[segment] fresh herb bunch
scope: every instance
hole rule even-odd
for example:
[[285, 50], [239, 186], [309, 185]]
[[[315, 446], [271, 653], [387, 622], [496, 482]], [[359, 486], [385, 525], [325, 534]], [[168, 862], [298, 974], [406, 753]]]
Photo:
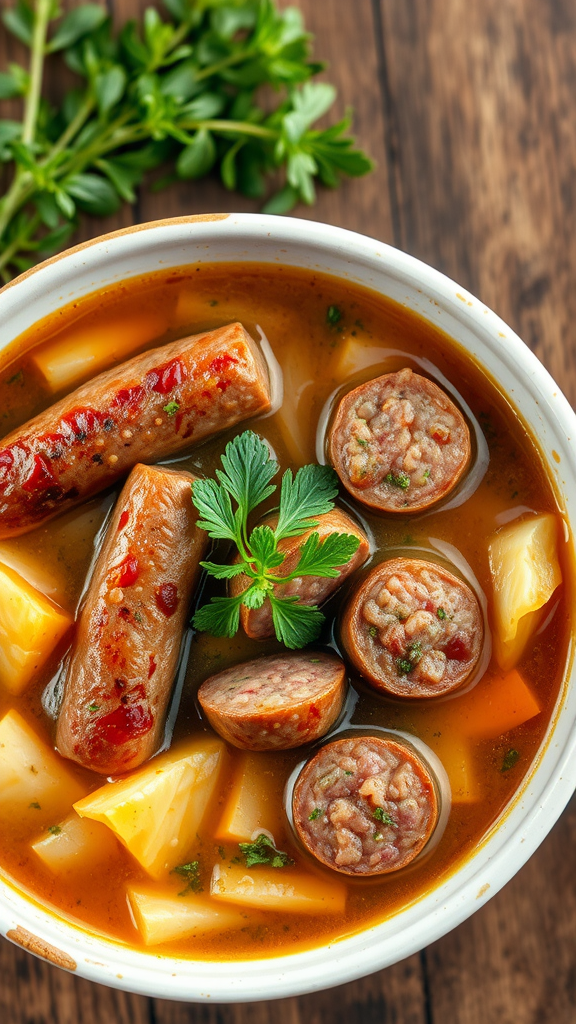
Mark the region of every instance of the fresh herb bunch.
[[216, 470], [217, 479], [196, 480], [193, 485], [193, 502], [201, 517], [197, 524], [213, 538], [232, 541], [238, 550], [239, 560], [229, 565], [205, 561], [200, 564], [215, 578], [226, 580], [244, 573], [250, 581], [248, 588], [236, 597], [216, 597], [196, 612], [193, 622], [196, 629], [231, 638], [238, 631], [241, 605], [253, 609], [260, 608], [268, 597], [270, 602], [276, 638], [290, 648], [300, 648], [318, 638], [324, 617], [317, 607], [300, 604], [297, 597], [279, 598], [273, 593], [274, 587], [304, 576], [337, 577], [339, 567], [347, 563], [357, 549], [360, 539], [350, 534], [330, 534], [322, 541], [317, 531], [311, 533], [302, 546], [298, 563], [291, 573], [283, 575], [277, 571], [285, 559], [278, 547], [280, 540], [301, 535], [319, 524], [315, 517], [331, 511], [337, 491], [337, 475], [329, 466], [309, 465], [299, 469], [295, 477], [289, 469], [282, 476], [278, 517], [275, 527], [260, 525], [248, 532], [249, 515], [277, 489], [270, 481], [280, 469], [265, 443], [254, 432], [246, 431], [227, 445], [221, 460], [223, 468]]
[[[217, 167], [225, 187], [257, 199], [265, 196], [267, 174], [285, 168], [286, 183], [264, 207], [266, 212], [286, 213], [300, 200], [310, 205], [315, 199], [314, 179], [335, 187], [341, 174], [357, 176], [367, 173], [373, 164], [347, 134], [350, 117], [322, 131], [311, 127], [333, 104], [336, 90], [329, 84], [310, 81], [323, 67], [310, 59], [311, 39], [296, 8], [277, 9], [274, 0], [163, 0], [173, 21], [164, 21], [154, 7], [147, 9], [140, 24], [129, 20], [117, 35], [103, 5], [83, 4], [62, 17], [57, 0], [21, 0], [1, 14], [6, 28], [31, 50], [28, 69], [15, 63], [0, 75], [0, 99], [23, 97], [23, 121], [0, 120], [0, 161], [13, 167], [12, 183], [0, 202], [0, 274], [4, 281], [63, 245], [76, 226], [77, 210], [103, 217], [114, 212], [123, 201], [132, 202], [145, 173], [165, 162], [170, 167], [160, 185], [176, 179], [198, 179]], [[68, 67], [79, 76], [80, 84], [66, 93], [58, 109], [42, 97], [45, 56], [60, 53]], [[275, 108], [268, 113], [257, 99], [257, 90], [266, 84], [282, 94]]]

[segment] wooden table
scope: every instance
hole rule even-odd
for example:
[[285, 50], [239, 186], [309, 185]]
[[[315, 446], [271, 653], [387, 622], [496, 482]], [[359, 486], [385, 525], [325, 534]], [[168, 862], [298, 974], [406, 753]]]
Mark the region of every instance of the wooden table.
[[[347, 182], [339, 191], [322, 193], [315, 209], [296, 212], [373, 235], [420, 257], [462, 283], [508, 321], [550, 369], [572, 401], [576, 402], [576, 281], [576, 3], [572, 0], [297, 0], [316, 39], [316, 55], [330, 63], [329, 77], [339, 88], [339, 112], [352, 103], [358, 139], [377, 161], [377, 171], [366, 180]], [[574, 1024], [576, 1013], [576, 807], [574, 800], [547, 840], [514, 880], [469, 921], [418, 955], [368, 978], [318, 995], [257, 1005], [185, 1005], [122, 994], [73, 977], [2, 941], [0, 948], [0, 1021], [4, 1024], [102, 1024], [349, 1024]], [[108, 228], [170, 215], [255, 208], [209, 181], [199, 185], [185, 183], [159, 195], [141, 195], [136, 214], [126, 208]], [[135, 0], [112, 0], [115, 13], [123, 19], [145, 5]], [[84, 226], [84, 238], [103, 230], [101, 221]]]

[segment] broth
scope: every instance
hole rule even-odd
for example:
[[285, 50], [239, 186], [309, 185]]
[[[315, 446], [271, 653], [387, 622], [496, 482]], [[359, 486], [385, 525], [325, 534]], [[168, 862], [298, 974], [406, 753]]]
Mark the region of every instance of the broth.
[[[476, 438], [473, 468], [455, 492], [433, 509], [412, 515], [378, 515], [342, 496], [338, 503], [354, 512], [368, 531], [374, 549], [369, 562], [325, 605], [326, 623], [319, 644], [338, 648], [337, 616], [354, 581], [385, 557], [422, 556], [457, 566], [489, 600], [492, 593], [487, 544], [497, 526], [528, 511], [560, 513], [556, 497], [534, 440], [492, 380], [446, 335], [408, 310], [366, 289], [323, 275], [280, 266], [216, 264], [154, 273], [112, 286], [67, 306], [32, 328], [4, 354], [0, 377], [0, 424], [3, 435], [53, 402], [31, 357], [73, 323], [102, 328], [103, 336], [128, 314], [154, 318], [163, 332], [130, 352], [240, 320], [255, 338], [263, 330], [283, 371], [285, 401], [281, 410], [212, 439], [170, 464], [203, 475], [213, 475], [226, 441], [249, 425], [271, 444], [282, 469], [316, 461], [323, 444], [317, 428], [337, 395], [374, 376], [406, 366], [423, 371], [447, 387], [468, 416]], [[351, 673], [352, 693], [347, 724], [404, 731], [424, 741], [445, 763], [454, 785], [467, 757], [476, 799], [454, 803], [443, 835], [436, 847], [399, 872], [370, 879], [351, 879], [315, 865], [297, 844], [286, 817], [280, 813], [276, 845], [323, 879], [337, 878], [347, 889], [346, 913], [323, 917], [250, 911], [244, 928], [155, 947], [154, 952], [208, 959], [262, 957], [309, 948], [338, 939], [383, 920], [429, 892], [473, 851], [510, 802], [542, 744], [566, 670], [570, 638], [571, 565], [568, 543], [561, 553], [564, 584], [551, 601], [548, 615], [517, 666], [541, 707], [540, 713], [512, 731], [489, 740], [469, 741], [465, 726], [465, 711], [499, 671], [486, 658], [469, 687], [437, 700], [408, 702], [377, 694]], [[41, 863], [29, 846], [52, 822], [2, 821], [1, 868], [22, 889], [84, 926], [136, 947], [142, 944], [126, 905], [126, 882], [148, 880], [126, 850], [106, 868], [77, 876], [56, 877]], [[69, 611], [77, 610], [94, 554], [94, 544], [118, 491], [98, 497], [26, 535], [0, 542], [0, 558]], [[188, 631], [189, 654], [181, 672], [181, 699], [174, 725], [174, 740], [211, 730], [200, 714], [195, 694], [204, 678], [236, 662], [283, 649], [276, 641], [256, 642], [239, 633], [232, 641]], [[60, 648], [26, 692], [17, 699], [0, 690], [0, 715], [15, 706], [52, 744], [54, 726], [42, 697], [65, 652]], [[207, 892], [212, 865], [233, 859], [239, 849], [219, 845], [213, 837], [239, 753], [231, 749], [225, 784], [205, 819], [192, 855], [200, 860], [202, 885]], [[287, 777], [310, 751], [304, 748], [262, 755], [280, 809]], [[77, 774], [91, 791], [102, 786], [102, 777], [77, 768]], [[223, 588], [212, 580], [203, 588], [202, 601]], [[182, 880], [171, 876], [165, 886], [175, 894], [182, 889]], [[336, 323], [328, 323], [327, 311], [332, 305], [342, 314]], [[506, 769], [506, 757], [511, 749], [519, 753], [515, 763]]]

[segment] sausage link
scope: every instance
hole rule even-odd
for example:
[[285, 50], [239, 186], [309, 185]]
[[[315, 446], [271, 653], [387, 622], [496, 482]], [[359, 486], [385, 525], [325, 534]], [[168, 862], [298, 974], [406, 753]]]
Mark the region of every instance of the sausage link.
[[458, 688], [472, 672], [481, 654], [484, 633], [483, 616], [477, 599], [470, 587], [438, 564], [418, 559], [399, 558], [385, 562], [374, 568], [361, 583], [346, 606], [341, 625], [341, 640], [349, 658], [356, 668], [376, 689], [402, 697], [419, 698], [439, 696]]
[[255, 751], [290, 749], [318, 739], [328, 731], [337, 719], [342, 709], [346, 690], [345, 666], [338, 656], [321, 652], [305, 651], [264, 657], [235, 666], [208, 679], [201, 685], [198, 696], [202, 708], [215, 731], [234, 746]]
[[345, 395], [339, 403], [328, 437], [328, 455], [343, 484], [354, 497], [365, 505], [387, 512], [416, 512], [429, 507], [447, 495], [457, 484], [469, 464], [471, 452], [470, 434], [462, 414], [441, 388], [408, 368], [369, 381]]
[[[298, 603], [309, 606], [321, 605], [334, 593], [351, 574], [365, 562], [369, 555], [369, 543], [365, 532], [348, 514], [336, 508], [317, 517], [318, 526], [297, 537], [283, 539], [278, 545], [278, 549], [284, 556], [284, 561], [276, 571], [281, 575], [288, 575], [295, 570], [302, 546], [313, 532], [318, 532], [322, 541], [332, 533], [352, 534], [358, 538], [359, 544], [357, 551], [345, 565], [341, 566], [337, 577], [300, 576], [286, 584], [275, 586], [273, 593], [278, 598], [299, 597]], [[250, 609], [242, 605], [240, 612], [241, 623], [246, 634], [253, 639], [264, 639], [275, 636], [270, 602], [268, 597], [260, 609]], [[251, 584], [247, 576], [243, 575], [231, 579], [230, 592], [232, 596], [237, 596]], [[264, 521], [274, 528], [278, 516], [271, 516]]]
[[106, 775], [118, 775], [140, 765], [154, 753], [161, 742], [188, 609], [208, 540], [207, 535], [195, 525], [196, 515], [191, 499], [192, 474], [138, 464], [132, 471], [120, 495], [98, 557], [81, 614], [65, 680], [63, 700], [59, 714], [56, 741], [60, 753], [90, 769]]
[[326, 744], [302, 770], [295, 785], [292, 804], [294, 826], [302, 843], [315, 858], [325, 865], [348, 875], [371, 876], [396, 871], [406, 866], [422, 851], [438, 822], [438, 800], [432, 773], [422, 759], [407, 745], [392, 740], [371, 736], [362, 737], [339, 740]]
[[257, 345], [238, 322], [212, 332], [183, 339], [142, 354], [121, 365], [103, 373], [4, 438], [0, 452], [0, 539], [26, 532], [114, 483], [138, 462], [155, 462], [245, 419], [268, 410], [270, 403], [267, 370]]

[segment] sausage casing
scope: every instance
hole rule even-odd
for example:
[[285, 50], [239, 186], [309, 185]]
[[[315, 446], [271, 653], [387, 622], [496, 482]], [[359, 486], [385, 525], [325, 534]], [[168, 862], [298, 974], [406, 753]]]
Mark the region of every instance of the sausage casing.
[[144, 353], [123, 364], [101, 374], [7, 436], [0, 450], [0, 539], [24, 533], [111, 485], [138, 462], [155, 462], [254, 415], [267, 411], [270, 405], [268, 373], [258, 346], [238, 322], [215, 331], [187, 338]]
[[409, 513], [427, 508], [444, 497], [455, 487], [469, 464], [471, 452], [470, 434], [463, 416], [445, 392], [432, 381], [404, 368], [398, 372], [387, 374], [367, 382], [348, 393], [340, 401], [328, 436], [328, 455], [344, 486], [359, 502], [382, 511]]
[[191, 502], [192, 474], [138, 464], [132, 471], [120, 495], [98, 557], [80, 617], [65, 680], [63, 699], [59, 714], [56, 743], [60, 753], [94, 771], [113, 776], [139, 766], [156, 751], [162, 740], [167, 708], [176, 671], [184, 626], [193, 590], [208, 543], [207, 535], [195, 525], [197, 514]]
[[346, 691], [345, 665], [337, 655], [314, 651], [290, 652], [261, 658], [234, 666], [206, 680], [199, 689], [198, 699], [211, 725], [222, 737], [235, 746], [256, 751], [290, 749], [313, 741], [327, 733], [341, 712]]
[[323, 746], [317, 755], [303, 767], [294, 788], [292, 804], [293, 820], [299, 838], [313, 856], [327, 866], [348, 875], [371, 876], [396, 871], [406, 866], [423, 850], [438, 821], [438, 800], [433, 776], [427, 764], [406, 744], [375, 736], [360, 736], [336, 740]]
[[[341, 586], [345, 579], [365, 562], [369, 554], [369, 542], [363, 529], [348, 514], [335, 507], [329, 512], [317, 517], [318, 526], [297, 537], [285, 538], [279, 542], [278, 549], [285, 557], [277, 571], [279, 575], [288, 575], [294, 571], [300, 556], [301, 548], [311, 534], [317, 531], [322, 541], [332, 533], [352, 534], [358, 538], [359, 546], [350, 560], [339, 568], [338, 577], [299, 576], [286, 584], [279, 584], [274, 587], [274, 595], [280, 599], [297, 596], [300, 604], [311, 606], [321, 605]], [[267, 598], [259, 609], [251, 609], [241, 605], [240, 620], [246, 634], [253, 639], [263, 639], [275, 636], [270, 602]], [[238, 595], [249, 586], [250, 580], [242, 574], [230, 580], [230, 592], [232, 596]], [[273, 527], [277, 521], [277, 515], [264, 521]]]
[[468, 585], [440, 565], [420, 559], [398, 558], [379, 564], [365, 577], [346, 605], [341, 624], [341, 639], [350, 661], [374, 688], [397, 696], [419, 698], [439, 696], [458, 688], [472, 672], [480, 657], [484, 635], [483, 615], [477, 598]]

